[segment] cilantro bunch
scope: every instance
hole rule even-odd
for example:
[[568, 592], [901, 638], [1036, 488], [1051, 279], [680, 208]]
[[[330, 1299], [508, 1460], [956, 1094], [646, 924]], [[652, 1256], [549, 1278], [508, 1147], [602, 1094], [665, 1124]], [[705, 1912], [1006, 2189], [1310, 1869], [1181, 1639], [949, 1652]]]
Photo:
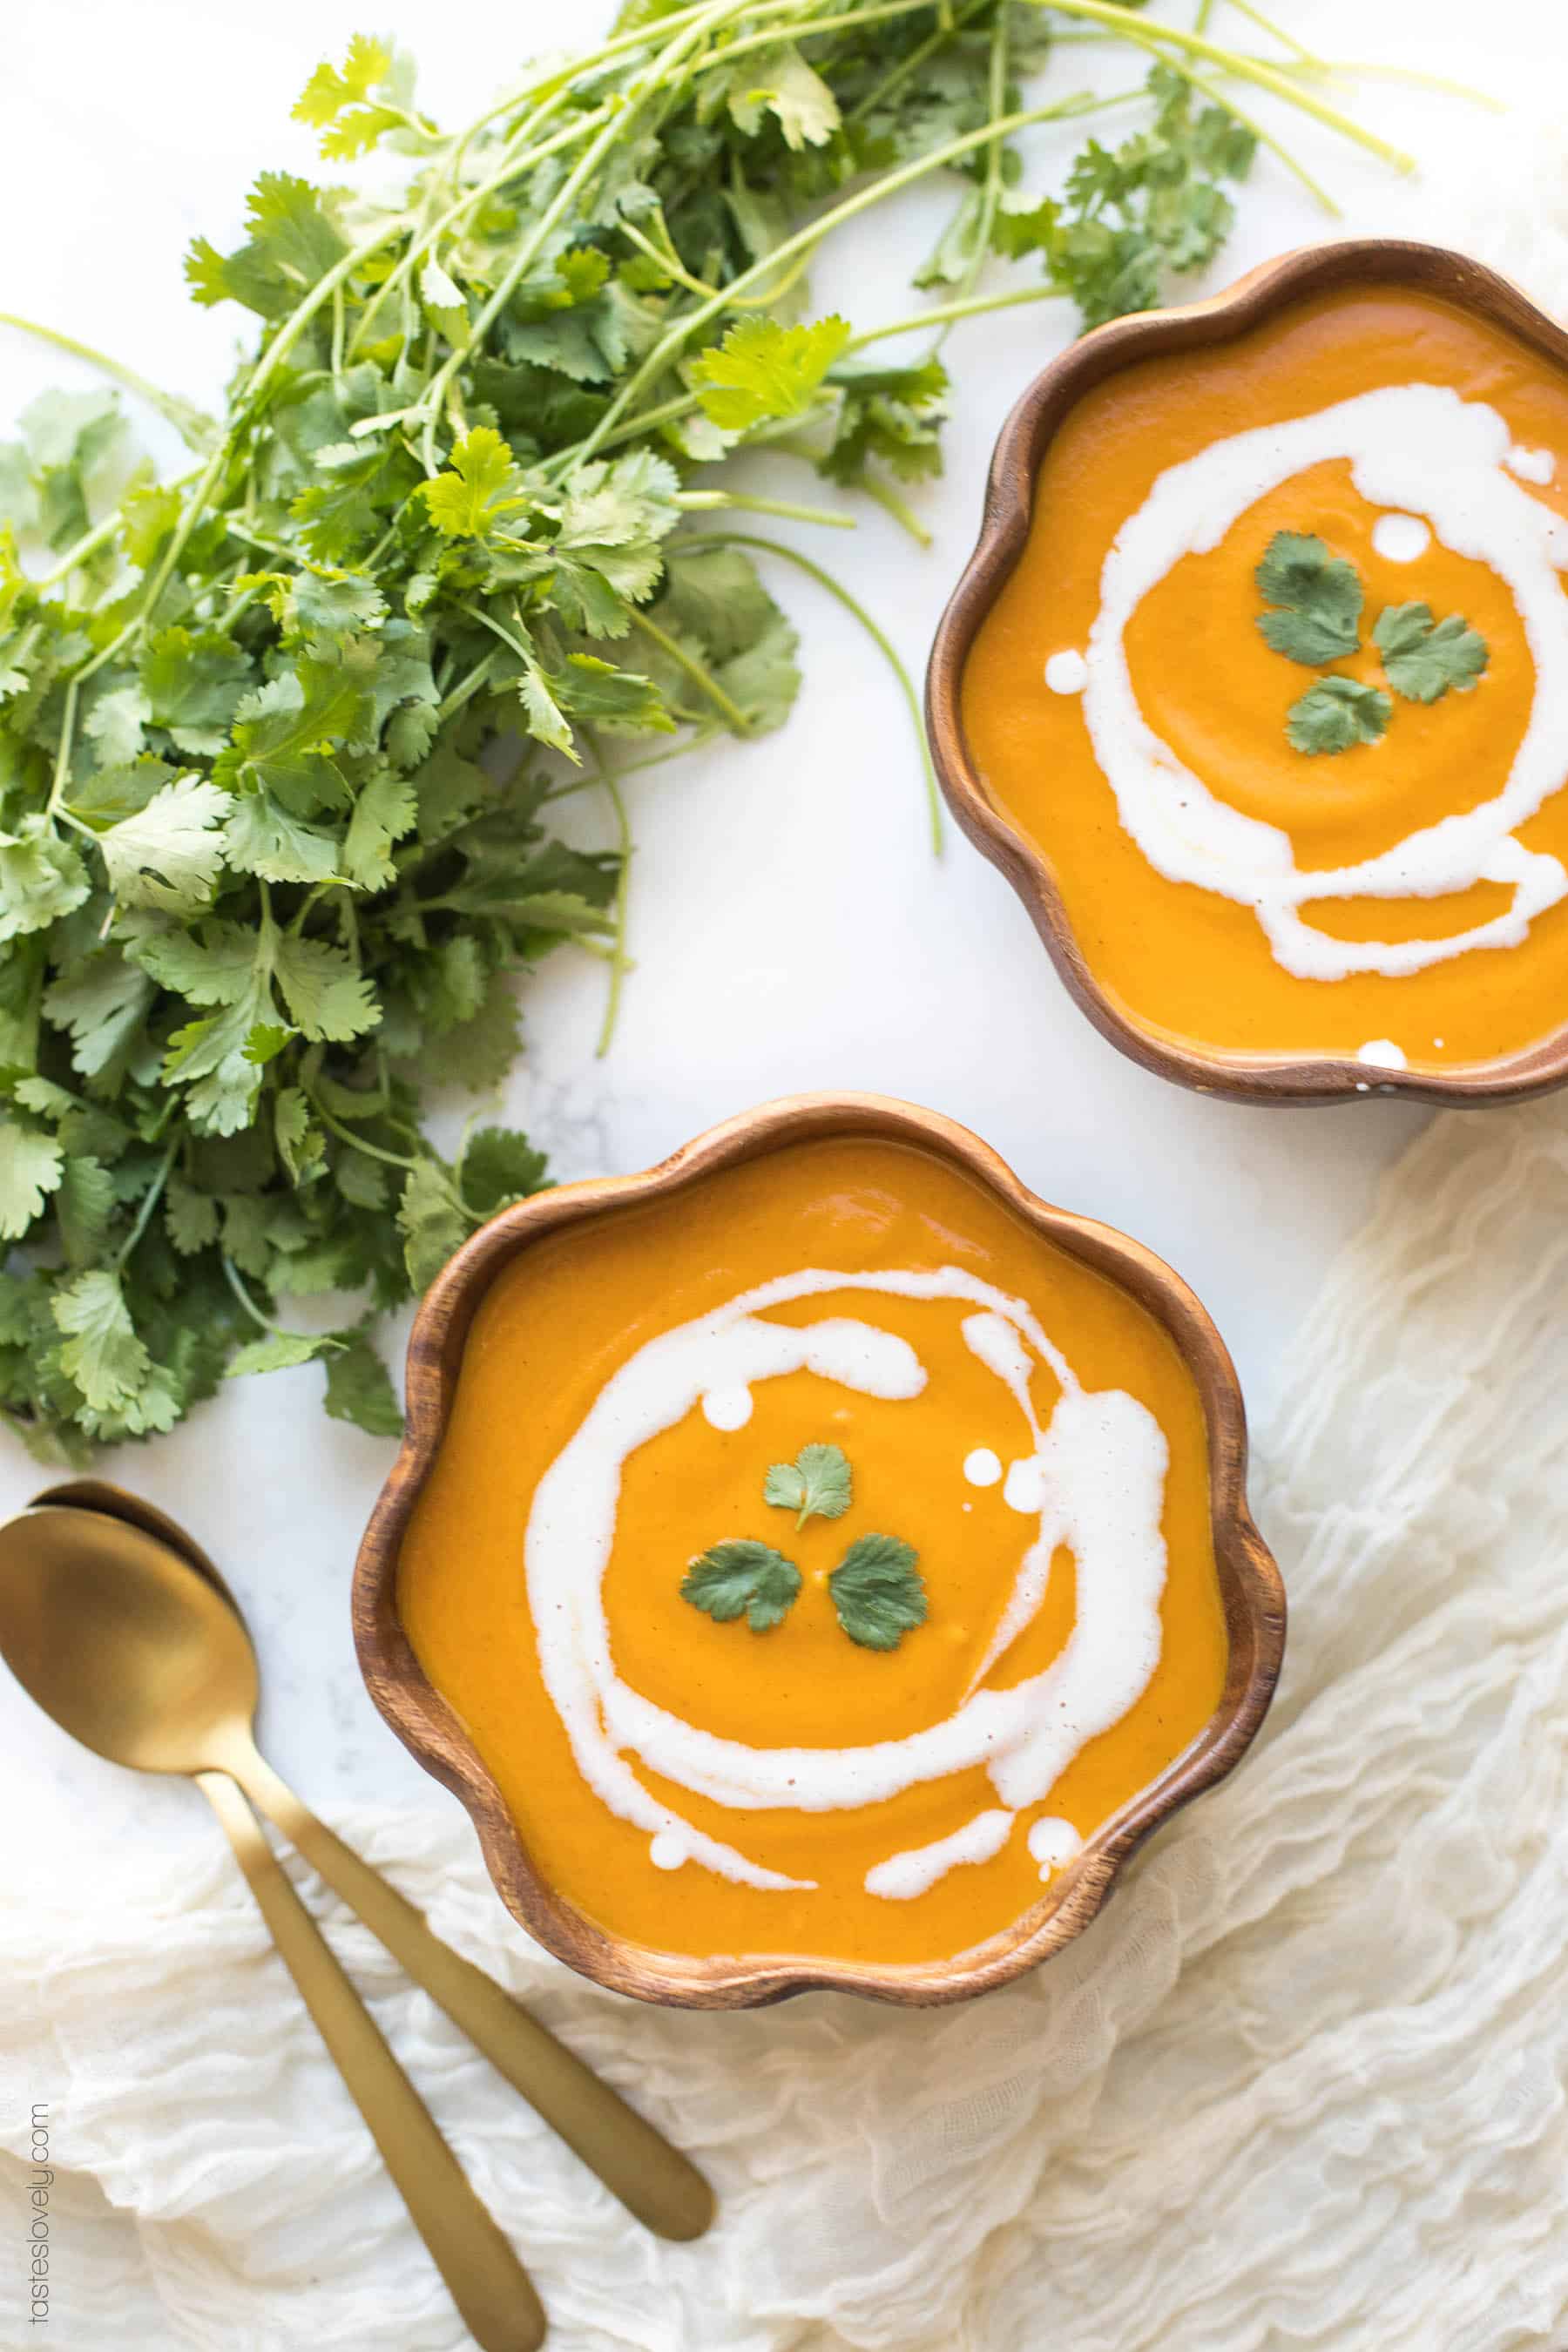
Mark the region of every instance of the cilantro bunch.
[[[721, 731], [743, 739], [781, 724], [797, 691], [794, 631], [756, 569], [759, 551], [803, 564], [858, 613], [830, 572], [729, 519], [816, 509], [746, 496], [712, 472], [735, 447], [770, 442], [919, 526], [904, 493], [937, 469], [949, 381], [936, 349], [889, 363], [872, 352], [879, 337], [1011, 301], [1071, 294], [1090, 320], [1159, 299], [1164, 276], [1206, 260], [1224, 236], [1254, 137], [1216, 74], [1268, 88], [1352, 134], [1297, 58], [1272, 64], [1101, 0], [636, 0], [596, 50], [533, 69], [478, 121], [450, 134], [418, 110], [409, 61], [365, 37], [310, 77], [296, 112], [318, 130], [331, 184], [263, 173], [236, 251], [198, 239], [186, 259], [192, 297], [248, 315], [247, 348], [216, 419], [102, 361], [184, 434], [191, 467], [162, 484], [134, 457], [114, 394], [39, 401], [0, 452], [0, 1412], [35, 1449], [58, 1454], [166, 1429], [226, 1375], [322, 1360], [327, 1411], [389, 1433], [400, 1415], [372, 1333], [485, 1218], [545, 1182], [543, 1160], [519, 1132], [482, 1123], [447, 1157], [423, 1124], [424, 1087], [495, 1090], [520, 1049], [515, 980], [564, 940], [606, 960], [612, 1012], [624, 967], [627, 772]], [[808, 313], [804, 269], [834, 226], [941, 169], [961, 175], [959, 209], [921, 280], [948, 297], [870, 334]], [[1122, 147], [1086, 149], [1059, 204], [1022, 205], [1009, 136], [1026, 123], [1122, 106], [1147, 118]], [[1148, 81], [1026, 108], [1020, 82], [1068, 19], [1131, 45]], [[553, 831], [554, 803], [586, 789], [612, 811], [616, 850], [584, 852]], [[403, 193], [383, 201], [337, 183], [342, 168], [381, 148], [404, 160]], [[1044, 274], [1021, 289], [981, 290], [988, 257], [1036, 256]]]

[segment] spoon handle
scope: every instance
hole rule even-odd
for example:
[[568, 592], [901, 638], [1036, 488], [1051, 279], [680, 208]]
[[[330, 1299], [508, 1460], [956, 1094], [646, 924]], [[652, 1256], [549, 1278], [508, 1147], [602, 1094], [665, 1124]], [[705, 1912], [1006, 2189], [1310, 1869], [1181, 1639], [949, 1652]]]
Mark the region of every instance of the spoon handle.
[[500, 2073], [639, 2221], [665, 2237], [684, 2241], [700, 2234], [713, 2219], [714, 2195], [701, 2173], [580, 2059], [486, 1974], [432, 1933], [420, 1911], [310, 1813], [260, 1755], [250, 1749], [230, 1766], [254, 1802]]
[[535, 2352], [547, 2332], [544, 2314], [530, 2280], [505, 2237], [480, 2202], [443, 2137], [268, 1844], [247, 1799], [226, 1773], [210, 1769], [195, 1776], [221, 1821], [270, 1933], [464, 2321], [483, 2352]]

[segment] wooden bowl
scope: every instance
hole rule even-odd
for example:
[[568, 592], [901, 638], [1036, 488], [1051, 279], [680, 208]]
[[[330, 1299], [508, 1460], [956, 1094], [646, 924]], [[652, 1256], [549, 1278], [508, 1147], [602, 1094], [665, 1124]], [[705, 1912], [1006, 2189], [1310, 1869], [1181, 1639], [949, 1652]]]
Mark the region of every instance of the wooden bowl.
[[[1160, 1823], [1234, 1767], [1263, 1721], [1278, 1677], [1286, 1625], [1282, 1580], [1248, 1514], [1245, 1490], [1247, 1426], [1231, 1359], [1208, 1317], [1183, 1281], [1153, 1254], [1104, 1225], [1040, 1202], [984, 1142], [940, 1114], [870, 1096], [811, 1095], [776, 1101], [727, 1121], [644, 1173], [561, 1186], [501, 1213], [469, 1240], [432, 1285], [416, 1317], [407, 1356], [407, 1433], [360, 1546], [353, 1587], [353, 1625], [361, 1668], [374, 1702], [416, 1759], [468, 1807], [496, 1887], [511, 1914], [551, 1952], [608, 1989], [668, 2006], [723, 2009], [765, 2004], [813, 1988], [847, 1990], [912, 2007], [953, 2002], [1003, 1984], [1062, 1948], [1095, 1917], [1127, 1857]], [[538, 1874], [492, 1778], [456, 1714], [427, 1679], [398, 1618], [399, 1545], [444, 1437], [474, 1312], [498, 1274], [538, 1240], [661, 1197], [690, 1191], [713, 1172], [802, 1141], [848, 1135], [913, 1144], [958, 1168], [1062, 1249], [1121, 1285], [1164, 1325], [1196, 1380], [1207, 1424], [1213, 1536], [1230, 1650], [1221, 1701], [1204, 1732], [1138, 1799], [1095, 1835], [1037, 1904], [1005, 1931], [948, 1960], [920, 1966], [840, 1963], [781, 1956], [698, 1958], [663, 1952], [614, 1937], [562, 1899]]]
[[1396, 1095], [1440, 1106], [1506, 1103], [1549, 1091], [1568, 1080], [1568, 1024], [1524, 1050], [1451, 1072], [1373, 1070], [1353, 1058], [1250, 1057], [1205, 1052], [1155, 1034], [1130, 1019], [1102, 991], [1074, 935], [1050, 861], [993, 803], [968, 750], [962, 721], [961, 678], [973, 641], [1024, 549], [1029, 532], [1038, 473], [1049, 442], [1077, 400], [1119, 370], [1157, 355], [1207, 349], [1230, 342], [1297, 299], [1352, 285], [1412, 287], [1440, 297], [1503, 330], [1568, 373], [1568, 335], [1503, 278], [1458, 252], [1415, 242], [1370, 237], [1320, 245], [1288, 254], [1248, 273], [1220, 296], [1184, 306], [1121, 318], [1091, 332], [1056, 359], [1027, 387], [1005, 421], [993, 455], [978, 542], [938, 626], [928, 667], [925, 706], [932, 755], [944, 795], [962, 830], [1013, 884], [1072, 995], [1104, 1037], [1144, 1067], [1203, 1093], [1247, 1103], [1298, 1105]]

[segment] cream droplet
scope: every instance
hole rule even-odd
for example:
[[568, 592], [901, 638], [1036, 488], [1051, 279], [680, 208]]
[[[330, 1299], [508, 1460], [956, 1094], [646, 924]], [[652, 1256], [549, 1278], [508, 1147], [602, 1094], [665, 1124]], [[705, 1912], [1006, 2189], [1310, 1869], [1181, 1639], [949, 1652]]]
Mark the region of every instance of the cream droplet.
[[978, 1487], [989, 1487], [997, 1484], [1003, 1475], [1002, 1465], [998, 1456], [990, 1447], [978, 1447], [966, 1455], [963, 1465], [963, 1475], [970, 1484]]
[[1088, 666], [1083, 654], [1076, 649], [1065, 649], [1053, 654], [1045, 664], [1045, 680], [1048, 688], [1055, 694], [1068, 696], [1081, 692], [1088, 680]]
[[1373, 528], [1372, 540], [1375, 551], [1386, 561], [1401, 563], [1415, 561], [1426, 551], [1431, 540], [1430, 527], [1418, 516], [1391, 511], [1381, 516]]
[[1043, 1508], [1044, 1477], [1041, 1465], [1037, 1458], [1032, 1456], [1016, 1460], [1008, 1467], [1004, 1491], [1004, 1499], [1009, 1507], [1024, 1516], [1038, 1515]]
[[1367, 1041], [1358, 1048], [1357, 1057], [1362, 1063], [1381, 1068], [1402, 1069], [1407, 1067], [1407, 1057], [1404, 1049], [1392, 1040], [1383, 1038]]
[[1509, 450], [1506, 462], [1510, 471], [1521, 478], [1541, 486], [1548, 485], [1553, 480], [1556, 470], [1556, 457], [1552, 450], [1542, 448], [1530, 448], [1516, 445]]
[[680, 1868], [689, 1858], [689, 1851], [684, 1840], [676, 1832], [661, 1832], [653, 1837], [649, 1849], [649, 1859], [653, 1865], [661, 1871], [669, 1872]]
[[750, 1389], [742, 1385], [713, 1389], [704, 1393], [701, 1399], [701, 1407], [705, 1418], [713, 1428], [724, 1432], [733, 1432], [744, 1426], [752, 1417], [754, 1403]]
[[1031, 1856], [1039, 1864], [1041, 1880], [1047, 1880], [1078, 1855], [1082, 1848], [1082, 1839], [1072, 1824], [1061, 1817], [1043, 1816], [1033, 1824], [1027, 1835], [1027, 1844]]
[[1434, 1036], [1433, 1043], [1435, 1048], [1440, 1049], [1444, 1048], [1446, 1041], [1442, 1036]]

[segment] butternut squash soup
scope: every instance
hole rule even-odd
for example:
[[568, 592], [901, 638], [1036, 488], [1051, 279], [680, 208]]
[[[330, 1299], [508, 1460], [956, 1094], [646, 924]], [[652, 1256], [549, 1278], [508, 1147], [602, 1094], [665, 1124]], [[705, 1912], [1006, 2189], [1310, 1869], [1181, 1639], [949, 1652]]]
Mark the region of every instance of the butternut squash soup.
[[1169, 1332], [1124, 1288], [1043, 1236], [976, 1178], [918, 1145], [854, 1135], [795, 1142], [535, 1240], [500, 1270], [475, 1313], [444, 1438], [400, 1548], [397, 1605], [412, 1646], [492, 1772], [541, 1878], [617, 1937], [678, 1953], [911, 1962], [955, 1956], [1019, 1919], [1091, 1835], [1156, 1780], [1206, 1727], [1221, 1698], [1228, 1651], [1211, 1533], [1205, 1420], [1194, 1380]]
[[1054, 432], [1042, 464], [1027, 545], [979, 631], [963, 672], [963, 727], [987, 793], [1051, 865], [1078, 944], [1105, 995], [1144, 1032], [1221, 1055], [1358, 1057], [1372, 1071], [1481, 1063], [1522, 1050], [1563, 1026], [1568, 994], [1568, 376], [1510, 333], [1421, 289], [1365, 285], [1300, 299], [1224, 345], [1130, 363], [1082, 394]]

